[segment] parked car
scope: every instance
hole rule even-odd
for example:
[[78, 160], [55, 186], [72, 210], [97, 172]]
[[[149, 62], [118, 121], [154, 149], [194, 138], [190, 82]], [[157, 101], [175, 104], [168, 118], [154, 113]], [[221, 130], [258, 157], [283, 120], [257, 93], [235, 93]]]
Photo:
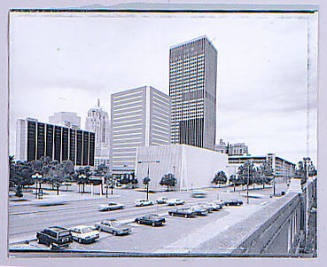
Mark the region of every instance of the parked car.
[[196, 215], [194, 211], [189, 208], [179, 208], [177, 209], [173, 209], [175, 210], [168, 211], [168, 214], [172, 216], [181, 216], [187, 218], [195, 217], [195, 215]]
[[207, 193], [203, 191], [195, 191], [197, 192], [193, 192], [191, 196], [194, 198], [205, 198], [207, 195]]
[[90, 243], [95, 242], [95, 240], [99, 238], [99, 232], [93, 229], [92, 227], [83, 225], [79, 225], [71, 228], [70, 229], [73, 239], [79, 243]]
[[232, 200], [225, 201], [222, 203], [226, 206], [239, 206], [243, 204], [243, 201], [241, 200], [236, 199], [232, 199]]
[[161, 217], [155, 214], [150, 214], [141, 217], [137, 217], [135, 220], [136, 223], [141, 224], [145, 224], [155, 226], [159, 226], [163, 225], [166, 221], [164, 217]]
[[156, 202], [158, 204], [166, 204], [168, 199], [167, 197], [161, 197], [157, 199]]
[[207, 203], [198, 203], [194, 206], [199, 207], [200, 207], [208, 211], [208, 213], [211, 213], [213, 210], [212, 206]]
[[99, 207], [99, 211], [110, 211], [119, 209], [123, 209], [124, 205], [117, 203], [111, 202], [107, 204], [101, 204]]
[[199, 215], [203, 216], [208, 214], [209, 212], [209, 211], [208, 207], [206, 207], [202, 205], [193, 205], [195, 206], [191, 206], [190, 209], [190, 210], [194, 212], [195, 215]]
[[139, 207], [153, 205], [153, 202], [148, 200], [138, 200], [135, 202], [135, 206]]
[[56, 226], [52, 226], [45, 229], [41, 231], [36, 233], [37, 242], [41, 244], [46, 244], [44, 245], [50, 246], [51, 249], [58, 249], [62, 248], [67, 247], [73, 242], [73, 238], [71, 233], [68, 229], [61, 227]]
[[100, 230], [98, 231], [103, 231], [111, 233], [114, 235], [123, 235], [131, 233], [131, 227], [126, 223], [122, 223], [118, 221], [115, 219], [111, 219], [109, 220], [104, 220], [97, 224], [95, 224], [96, 229]]
[[186, 202], [180, 199], [170, 199], [167, 201], [167, 205], [170, 206], [182, 205]]
[[207, 203], [211, 210], [212, 211], [218, 211], [223, 208], [223, 203], [222, 203], [218, 201], [213, 201], [215, 202], [211, 202]]

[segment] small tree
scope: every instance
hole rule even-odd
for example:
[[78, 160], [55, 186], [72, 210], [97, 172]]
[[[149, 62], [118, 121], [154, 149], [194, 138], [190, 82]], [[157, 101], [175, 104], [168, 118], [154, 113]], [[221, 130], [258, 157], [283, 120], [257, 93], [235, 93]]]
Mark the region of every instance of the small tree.
[[167, 174], [165, 174], [161, 179], [159, 183], [162, 186], [167, 186], [167, 190], [168, 192], [170, 187], [174, 187], [176, 185], [177, 181], [173, 174], [169, 173]]
[[231, 175], [229, 180], [232, 185], [233, 183], [234, 189], [234, 193], [235, 191], [236, 184], [237, 185], [241, 185], [242, 183], [242, 181], [235, 175], [233, 174]]
[[143, 184], [146, 185], [146, 190], [147, 188], [146, 193], [147, 199], [148, 201], [149, 188], [149, 184], [151, 180], [149, 177], [145, 177], [143, 180]]
[[217, 172], [215, 176], [211, 182], [212, 183], [217, 184], [215, 185], [220, 184], [218, 185], [222, 184], [226, 184], [227, 182], [227, 177], [224, 171], [221, 171]]

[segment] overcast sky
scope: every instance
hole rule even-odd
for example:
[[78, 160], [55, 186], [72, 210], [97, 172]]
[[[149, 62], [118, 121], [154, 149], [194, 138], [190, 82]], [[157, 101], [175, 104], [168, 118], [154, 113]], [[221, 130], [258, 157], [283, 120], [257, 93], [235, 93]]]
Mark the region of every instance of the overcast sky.
[[[66, 111], [77, 112], [82, 118], [83, 128], [88, 109], [96, 105], [97, 98], [101, 98], [101, 104], [110, 114], [110, 94], [116, 92], [146, 85], [150, 85], [168, 94], [169, 86], [169, 47], [205, 34], [218, 50], [217, 83], [217, 143], [220, 138], [231, 143], [244, 142], [249, 146], [249, 152], [253, 155], [263, 155], [272, 152], [295, 163], [306, 155], [306, 139], [309, 130], [309, 156], [316, 161], [316, 115], [315, 50], [315, 33], [308, 22], [308, 15], [254, 14], [141, 14], [107, 14], [103, 13], [75, 14], [16, 14], [10, 15], [10, 153], [15, 154], [16, 119], [21, 118], [32, 117], [44, 122], [55, 112]], [[309, 107], [309, 123], [307, 126], [307, 107]], [[312, 73], [307, 70], [307, 65], [312, 67]], [[308, 64], [308, 51], [311, 59]]]

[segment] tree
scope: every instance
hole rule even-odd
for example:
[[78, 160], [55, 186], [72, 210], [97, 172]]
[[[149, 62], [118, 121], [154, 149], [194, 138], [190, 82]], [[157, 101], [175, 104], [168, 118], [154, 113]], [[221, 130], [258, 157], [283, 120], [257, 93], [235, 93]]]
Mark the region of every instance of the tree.
[[33, 170], [31, 164], [28, 162], [19, 161], [15, 162], [13, 156], [9, 156], [9, 185], [14, 188], [15, 188], [16, 193], [14, 194], [19, 197], [23, 196], [22, 189], [25, 185], [30, 185], [34, 184], [34, 182], [32, 178]]
[[79, 186], [82, 185], [82, 193], [85, 193], [85, 184], [89, 184], [90, 182], [89, 178], [91, 175], [90, 167], [82, 167], [77, 170], [76, 169], [76, 173], [75, 178], [77, 179], [77, 183]]
[[143, 180], [143, 184], [146, 185], [147, 191], [146, 190], [147, 195], [147, 199], [148, 201], [149, 188], [149, 184], [151, 180], [149, 177], [145, 177]]
[[131, 179], [132, 188], [134, 189], [136, 185], [137, 183], [138, 185], [138, 181], [135, 177]]
[[177, 181], [173, 174], [171, 173], [167, 173], [169, 174], [165, 174], [161, 179], [159, 183], [162, 186], [167, 186], [167, 191], [169, 191], [169, 187], [174, 187], [176, 185]]
[[265, 184], [269, 184], [273, 178], [273, 170], [271, 164], [267, 161], [265, 161], [258, 169], [258, 174], [260, 179], [258, 179], [257, 183], [260, 184], [262, 184], [263, 188], [265, 187]]
[[243, 165], [239, 166], [238, 171], [237, 173], [243, 185], [245, 185], [246, 183], [247, 186], [253, 184], [255, 178], [257, 174], [257, 170], [254, 166], [253, 163], [247, 162], [246, 161]]
[[233, 174], [234, 175], [231, 175], [229, 179], [230, 183], [232, 183], [234, 187], [234, 191], [235, 193], [235, 189], [236, 185], [241, 185], [242, 183], [242, 181], [237, 177], [239, 176], [237, 176]]
[[227, 177], [224, 171], [221, 171], [217, 172], [215, 176], [211, 182], [212, 183], [217, 184], [215, 185], [220, 184], [218, 185], [222, 184], [226, 184], [227, 182]]

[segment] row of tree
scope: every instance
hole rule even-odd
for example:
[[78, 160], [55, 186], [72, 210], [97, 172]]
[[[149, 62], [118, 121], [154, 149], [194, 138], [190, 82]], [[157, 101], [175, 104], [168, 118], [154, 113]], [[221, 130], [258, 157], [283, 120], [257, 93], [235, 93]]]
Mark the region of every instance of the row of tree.
[[[59, 194], [59, 188], [65, 184], [68, 185], [69, 182], [76, 182], [79, 186], [79, 193], [85, 193], [85, 185], [89, 185], [89, 184], [101, 186], [101, 191], [103, 195], [103, 179], [106, 189], [111, 188], [113, 194], [113, 189], [117, 183], [125, 185], [132, 185], [132, 189], [139, 183], [133, 172], [131, 175], [123, 175], [120, 179], [116, 180], [109, 174], [108, 168], [104, 165], [100, 165], [93, 169], [89, 167], [81, 167], [75, 170], [72, 162], [68, 160], [61, 163], [55, 160], [53, 161], [48, 157], [42, 157], [41, 159], [28, 162], [24, 161], [14, 161], [14, 156], [9, 156], [9, 166], [10, 170], [9, 187], [16, 190], [16, 196], [22, 196], [22, 189], [26, 186], [36, 185], [39, 195], [43, 184], [48, 184], [52, 186], [52, 188], [57, 190], [57, 194]], [[176, 185], [176, 179], [173, 174], [170, 173], [163, 176], [159, 184], [163, 186], [167, 186], [168, 191]], [[143, 184], [148, 187], [150, 180], [149, 176], [143, 179]]]
[[[268, 162], [264, 162], [260, 167], [255, 167], [253, 163], [249, 162], [245, 162], [245, 163], [238, 167], [237, 175], [231, 175], [229, 179], [229, 183], [233, 185], [235, 191], [235, 186], [240, 185], [251, 185], [255, 184], [262, 185], [264, 189], [266, 184], [270, 184], [273, 178], [273, 173], [272, 166]], [[226, 184], [228, 180], [227, 176], [224, 171], [218, 171], [211, 182], [217, 185]]]

